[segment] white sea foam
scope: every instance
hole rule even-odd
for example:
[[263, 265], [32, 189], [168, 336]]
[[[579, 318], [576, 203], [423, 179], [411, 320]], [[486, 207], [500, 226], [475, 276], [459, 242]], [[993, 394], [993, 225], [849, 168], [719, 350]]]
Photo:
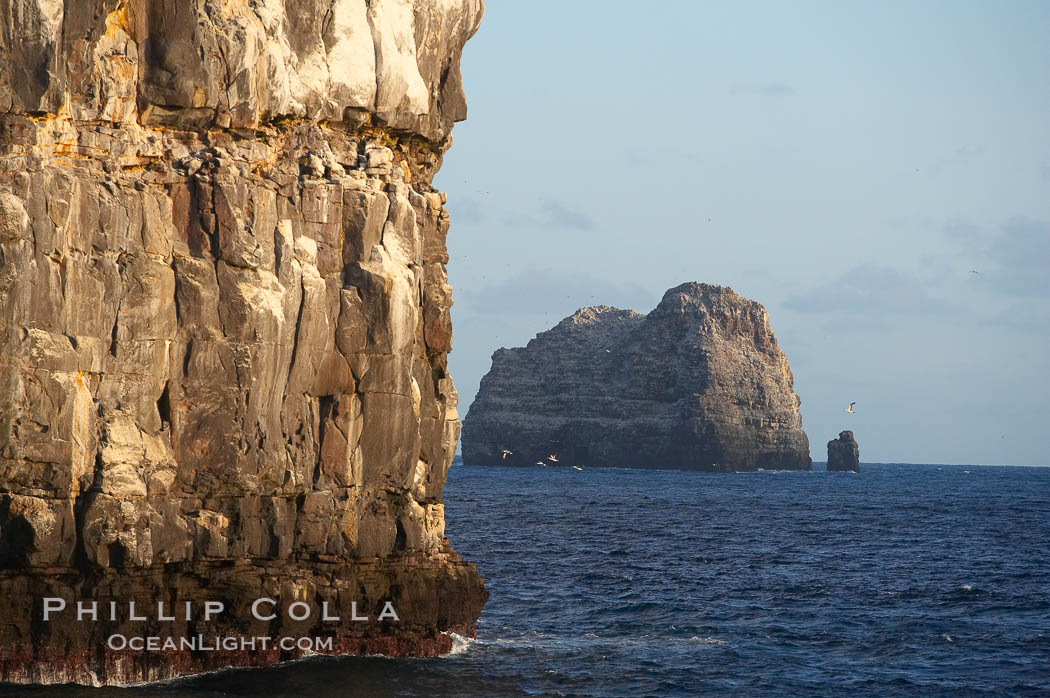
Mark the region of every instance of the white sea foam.
[[688, 640], [689, 643], [711, 646], [721, 646], [726, 644], [726, 641], [717, 638], [692, 636]]
[[973, 586], [968, 584], [964, 584], [966, 585], [961, 585], [959, 588], [960, 590], [968, 592], [973, 591]]
[[452, 657], [466, 652], [472, 645], [476, 643], [476, 640], [462, 636], [453, 632], [452, 633], [448, 633], [453, 642], [452, 647], [448, 653], [441, 656], [443, 657]]

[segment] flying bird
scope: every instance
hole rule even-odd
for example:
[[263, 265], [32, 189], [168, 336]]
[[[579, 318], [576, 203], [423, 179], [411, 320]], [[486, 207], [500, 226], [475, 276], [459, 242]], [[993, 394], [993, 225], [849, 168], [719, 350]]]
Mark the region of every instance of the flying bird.
[[852, 414], [855, 413], [853, 406], [857, 403], [855, 402], [851, 402], [846, 409], [843, 410], [844, 412]]
[[970, 270], [969, 274], [970, 273], [976, 275], [980, 275], [980, 272], [976, 270]]
[[502, 453], [502, 459], [506, 459], [509, 455], [513, 455], [511, 451], [503, 448]]
[[537, 465], [544, 467], [546, 467], [546, 464], [541, 461], [537, 461], [536, 464]]
[[555, 454], [551, 454], [546, 458], [551, 462], [558, 462], [558, 459]]
[[573, 469], [582, 471], [583, 468], [581, 466], [575, 465], [574, 464]]

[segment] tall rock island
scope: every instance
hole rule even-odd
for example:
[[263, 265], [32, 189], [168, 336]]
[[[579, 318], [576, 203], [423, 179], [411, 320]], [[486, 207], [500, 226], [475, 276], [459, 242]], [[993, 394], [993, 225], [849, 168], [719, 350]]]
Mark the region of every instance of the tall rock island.
[[787, 358], [778, 346], [764, 307], [723, 287], [689, 282], [666, 292], [659, 305], [647, 315], [605, 306], [583, 308], [520, 348], [497, 350], [463, 425], [463, 462], [476, 465], [532, 465], [538, 462], [567, 465], [730, 471], [765, 469], [810, 469], [811, 461]]
[[859, 446], [855, 439], [852, 431], [842, 431], [837, 439], [830, 440], [827, 445], [828, 452], [827, 471], [832, 472], [859, 472], [860, 466]]
[[430, 184], [451, 141], [450, 128], [466, 114], [459, 69], [460, 51], [481, 22], [483, 0], [258, 0], [7, 0], [0, 9], [0, 599], [0, 681], [114, 684], [162, 679], [232, 665], [267, 665], [309, 652], [432, 655], [449, 650], [453, 632], [471, 636], [487, 594], [474, 565], [464, 562], [445, 540], [442, 489], [458, 440], [457, 396], [446, 367], [451, 338], [445, 197]]

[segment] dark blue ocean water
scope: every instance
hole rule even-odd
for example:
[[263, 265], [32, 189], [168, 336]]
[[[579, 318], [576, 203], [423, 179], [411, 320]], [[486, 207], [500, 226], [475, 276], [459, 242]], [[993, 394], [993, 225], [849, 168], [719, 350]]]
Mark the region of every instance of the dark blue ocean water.
[[421, 660], [370, 658], [313, 659], [272, 669], [224, 673], [151, 688], [154, 695], [381, 696], [643, 696], [739, 695], [744, 696], [937, 696], [1050, 695], [1050, 468], [864, 465], [862, 474], [786, 472], [712, 474], [660, 471], [482, 468], [454, 465], [446, 491], [447, 532], [455, 547], [482, 570], [492, 595], [479, 626], [479, 639], [448, 658]]

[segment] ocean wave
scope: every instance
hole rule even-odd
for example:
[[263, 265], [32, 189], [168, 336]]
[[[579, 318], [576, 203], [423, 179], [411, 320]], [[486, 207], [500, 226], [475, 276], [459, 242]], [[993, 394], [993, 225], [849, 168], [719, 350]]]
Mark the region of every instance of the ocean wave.
[[694, 644], [712, 646], [722, 646], [727, 644], [727, 641], [721, 639], [710, 637], [705, 637], [693, 636], [688, 639], [688, 643]]
[[447, 633], [452, 639], [453, 644], [449, 652], [440, 656], [444, 657], [453, 657], [467, 652], [477, 641], [454, 632]]

